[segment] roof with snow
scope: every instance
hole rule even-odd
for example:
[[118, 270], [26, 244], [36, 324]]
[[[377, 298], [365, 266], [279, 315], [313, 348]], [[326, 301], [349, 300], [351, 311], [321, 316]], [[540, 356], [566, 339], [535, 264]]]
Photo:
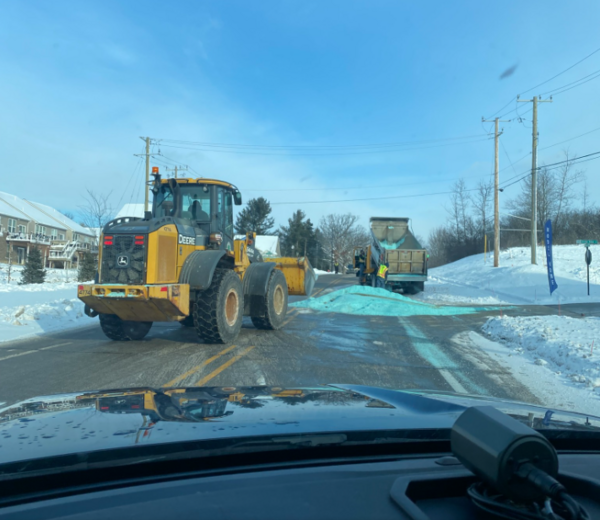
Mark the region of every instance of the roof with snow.
[[[32, 206], [38, 209], [58, 222], [60, 227], [65, 227], [72, 230], [77, 233], [90, 236], [94, 236], [94, 232], [88, 228], [82, 226], [53, 208], [44, 204], [26, 201]], [[58, 227], [55, 224], [54, 227]]]
[[[264, 257], [277, 257], [281, 256], [280, 249], [280, 242], [278, 236], [257, 235], [255, 241], [255, 246], [260, 252]], [[234, 238], [236, 240], [243, 240], [247, 237], [244, 235], [235, 235]]]
[[263, 256], [268, 257], [276, 257], [280, 256], [279, 236], [272, 236], [256, 235], [256, 248], [260, 251]]
[[93, 232], [72, 220], [53, 208], [44, 204], [32, 202], [17, 196], [0, 191], [0, 214], [2, 214], [28, 221], [34, 221], [35, 223], [65, 231], [69, 229], [81, 234], [93, 236]]
[[144, 217], [145, 205], [141, 203], [127, 203], [123, 207], [118, 213], [115, 218], [132, 217], [137, 217], [142, 218]]
[[60, 223], [42, 211], [21, 198], [11, 194], [0, 192], [0, 199], [1, 199], [20, 212], [28, 216], [27, 220], [32, 220], [39, 224], [63, 230], [67, 229], [65, 225]]
[[4, 215], [9, 217], [16, 218], [28, 221], [31, 219], [27, 215], [12, 206], [7, 202], [2, 199], [2, 193], [0, 193], [0, 215]]

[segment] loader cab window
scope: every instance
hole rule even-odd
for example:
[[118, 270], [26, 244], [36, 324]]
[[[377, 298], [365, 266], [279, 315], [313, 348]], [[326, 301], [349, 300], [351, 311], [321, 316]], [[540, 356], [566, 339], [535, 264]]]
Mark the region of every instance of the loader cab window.
[[210, 222], [210, 209], [211, 205], [210, 200], [210, 188], [205, 185], [196, 184], [192, 185], [181, 185], [181, 218], [203, 222]]
[[154, 215], [156, 218], [160, 218], [168, 216], [173, 216], [174, 207], [174, 203], [173, 194], [171, 189], [167, 184], [162, 184], [159, 191], [154, 198]]
[[217, 211], [224, 234], [233, 239], [233, 207], [232, 194], [230, 191], [223, 188], [218, 188], [217, 195]]

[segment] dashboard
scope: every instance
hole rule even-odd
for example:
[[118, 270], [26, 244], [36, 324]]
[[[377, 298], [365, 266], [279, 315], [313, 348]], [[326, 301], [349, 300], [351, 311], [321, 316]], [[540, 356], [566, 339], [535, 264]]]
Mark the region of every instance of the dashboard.
[[[208, 518], [213, 519], [342, 519], [447, 520], [492, 518], [475, 508], [465, 491], [477, 479], [450, 454], [430, 456], [375, 457], [367, 460], [300, 461], [215, 471], [208, 470], [169, 476], [123, 480], [85, 488], [54, 491], [48, 495], [22, 496], [18, 502], [0, 507], [0, 520], [35, 520], [67, 518], [71, 520], [138, 519], [149, 520], [169, 518], [178, 519]], [[591, 518], [600, 518], [600, 455], [593, 453], [559, 453], [560, 469], [559, 481], [566, 486], [570, 494], [586, 508]]]

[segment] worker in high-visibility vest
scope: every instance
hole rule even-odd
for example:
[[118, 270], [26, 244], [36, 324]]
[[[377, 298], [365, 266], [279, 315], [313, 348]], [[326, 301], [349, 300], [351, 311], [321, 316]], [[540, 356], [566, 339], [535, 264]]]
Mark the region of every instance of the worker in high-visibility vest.
[[385, 288], [385, 283], [387, 279], [387, 274], [389, 269], [389, 265], [387, 262], [385, 263], [380, 264], [377, 274], [377, 287], [380, 288]]

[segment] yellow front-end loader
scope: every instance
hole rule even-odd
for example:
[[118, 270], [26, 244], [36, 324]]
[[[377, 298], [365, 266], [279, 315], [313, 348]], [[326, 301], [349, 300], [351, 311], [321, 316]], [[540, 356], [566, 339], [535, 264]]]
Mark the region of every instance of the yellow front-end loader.
[[233, 205], [242, 205], [241, 192], [232, 184], [218, 180], [199, 178], [162, 179], [157, 168], [153, 168], [153, 205], [143, 218], [117, 218], [107, 224], [101, 234], [98, 273], [95, 284], [78, 286], [78, 296], [85, 304], [86, 315], [93, 317], [99, 315], [101, 328], [107, 337], [116, 341], [139, 340], [147, 334], [154, 322], [179, 322], [185, 326], [195, 327], [200, 340], [206, 343], [231, 343], [240, 333], [243, 315], [250, 316], [254, 325], [261, 329], [278, 329], [282, 327], [287, 313], [288, 295], [310, 295], [315, 282], [315, 274], [307, 258], [271, 258], [265, 261], [255, 246], [255, 233], [249, 233], [241, 240], [234, 240]]

